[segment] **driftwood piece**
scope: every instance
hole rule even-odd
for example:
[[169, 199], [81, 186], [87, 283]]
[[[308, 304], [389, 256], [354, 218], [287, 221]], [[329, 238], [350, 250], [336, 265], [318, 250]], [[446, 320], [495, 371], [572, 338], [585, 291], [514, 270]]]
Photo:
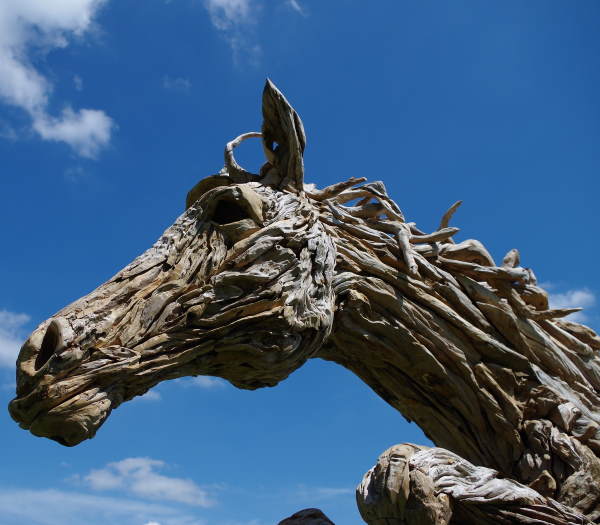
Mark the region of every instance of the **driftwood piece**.
[[459, 200], [452, 205], [444, 214], [441, 219], [440, 224], [438, 229], [441, 230], [447, 228], [452, 217], [456, 211], [462, 204], [463, 201]]
[[415, 261], [412, 249], [410, 245], [410, 234], [406, 226], [398, 222], [396, 232], [397, 238], [401, 253], [408, 270], [408, 273], [413, 276], [418, 275], [418, 267]]
[[512, 282], [527, 283], [529, 276], [525, 269], [521, 268], [498, 267], [492, 266], [483, 266], [468, 262], [448, 259], [439, 256], [438, 262], [443, 266], [476, 278], [480, 280], [491, 281], [498, 279]]
[[480, 241], [451, 242], [457, 229], [447, 225], [458, 204], [445, 213], [437, 232], [427, 233], [408, 222], [381, 182], [362, 183], [358, 178], [321, 190], [303, 184], [303, 154], [306, 139], [301, 119], [274, 85], [268, 81], [264, 91], [262, 136], [267, 158], [258, 176], [242, 172], [232, 154], [238, 139], [229, 144], [225, 170], [198, 183], [188, 194], [186, 210], [152, 247], [105, 283], [42, 323], [24, 343], [17, 361], [17, 395], [9, 406], [12, 417], [32, 433], [72, 446], [93, 437], [115, 408], [164, 380], [191, 375], [215, 375], [248, 390], [275, 385], [311, 358], [329, 359], [351, 370], [393, 407], [420, 426], [438, 447], [429, 451], [409, 445], [386, 454], [359, 489], [361, 511], [368, 523], [453, 524], [509, 523], [562, 525], [600, 521], [600, 337], [581, 324], [555, 318], [576, 309], [552, 310], [531, 269], [521, 267], [517, 251], [510, 251], [499, 267]]
[[303, 154], [306, 142], [306, 138], [302, 121], [296, 112], [281, 93], [270, 80], [267, 80], [263, 94], [263, 102], [262, 106], [263, 118], [262, 135], [264, 148], [267, 153], [267, 159], [271, 169], [264, 174], [263, 183], [274, 184], [281, 188], [296, 192], [304, 191], [304, 177]]
[[381, 455], [376, 466], [367, 472], [357, 490], [357, 500], [361, 514], [367, 523], [379, 525], [446, 525], [450, 523], [476, 523], [481, 525], [518, 524], [554, 525], [558, 523], [571, 525], [592, 524], [586, 517], [520, 483], [500, 477], [497, 471], [488, 468], [475, 466], [455, 454], [440, 448], [429, 449], [412, 445], [400, 445], [391, 448]]
[[224, 154], [225, 168], [226, 172], [233, 182], [243, 183], [252, 181], [253, 180], [257, 180], [258, 176], [246, 171], [239, 165], [235, 159], [233, 151], [241, 142], [250, 138], [258, 138], [262, 137], [262, 134], [258, 132], [248, 132], [237, 137], [233, 140], [227, 143]]
[[418, 243], [431, 243], [439, 241], [447, 241], [453, 237], [459, 231], [459, 228], [446, 228], [446, 227], [430, 234], [411, 235], [410, 242], [415, 244]]
[[340, 182], [319, 190], [316, 188], [306, 192], [311, 199], [318, 201], [322, 201], [336, 196], [348, 189], [367, 180], [364, 176], [358, 178], [352, 177], [346, 181]]
[[469, 239], [456, 244], [447, 244], [443, 245], [439, 253], [448, 259], [463, 261], [483, 266], [495, 266], [494, 260], [482, 243], [473, 239]]
[[503, 259], [503, 266], [511, 268], [517, 267], [520, 263], [520, 254], [517, 249], [513, 249], [508, 252]]

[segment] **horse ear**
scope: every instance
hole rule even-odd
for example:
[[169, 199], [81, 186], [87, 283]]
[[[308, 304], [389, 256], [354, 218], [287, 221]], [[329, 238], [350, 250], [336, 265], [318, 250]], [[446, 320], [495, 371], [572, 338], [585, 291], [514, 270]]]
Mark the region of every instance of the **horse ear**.
[[299, 116], [280, 91], [268, 78], [263, 92], [262, 107], [263, 118], [262, 133], [263, 144], [270, 164], [268, 172], [263, 174], [265, 181], [287, 190], [297, 192], [303, 191], [304, 170], [303, 161], [303, 156], [306, 140], [303, 124]]

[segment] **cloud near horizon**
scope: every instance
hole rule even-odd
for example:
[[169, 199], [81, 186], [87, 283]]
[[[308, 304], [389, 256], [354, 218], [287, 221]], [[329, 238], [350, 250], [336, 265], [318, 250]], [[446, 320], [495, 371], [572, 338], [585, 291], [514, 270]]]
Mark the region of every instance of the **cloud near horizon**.
[[103, 110], [84, 108], [76, 111], [67, 103], [59, 116], [53, 116], [48, 113], [49, 98], [52, 91], [52, 85], [34, 66], [31, 59], [33, 53], [47, 53], [54, 49], [68, 47], [69, 38], [80, 37], [91, 29], [96, 13], [107, 0], [54, 0], [50, 3], [37, 0], [1, 0], [0, 5], [0, 102], [20, 108], [28, 114], [32, 122], [32, 128], [43, 140], [61, 142], [70, 146], [78, 155], [88, 158], [96, 158], [101, 150], [108, 145], [115, 123]]
[[208, 492], [190, 479], [171, 477], [161, 474], [157, 471], [166, 467], [165, 461], [144, 457], [133, 457], [110, 463], [105, 468], [92, 470], [82, 480], [93, 490], [99, 491], [114, 490], [124, 491], [138, 497], [154, 500], [168, 501], [202, 507], [209, 507], [215, 504], [213, 498], [209, 496]]
[[0, 367], [14, 368], [17, 356], [23, 341], [23, 327], [29, 322], [30, 318], [27, 314], [21, 313], [15, 313], [5, 310], [0, 310]]
[[64, 525], [68, 523], [84, 523], [88, 525], [103, 525], [107, 523], [117, 523], [175, 525], [207, 525], [205, 521], [174, 506], [120, 497], [111, 497], [54, 489], [43, 489], [39, 490], [7, 488], [0, 488], [0, 513], [3, 517], [3, 522], [12, 524], [23, 523], [34, 525]]
[[303, 502], [307, 503], [312, 501], [314, 502], [332, 499], [341, 496], [345, 496], [354, 494], [355, 490], [354, 488], [346, 487], [314, 487], [303, 485], [298, 485], [295, 491], [291, 492], [291, 499], [298, 500], [299, 504]]
[[[574, 308], [579, 307], [589, 309], [595, 306], [596, 302], [596, 296], [592, 291], [586, 288], [568, 290], [562, 293], [550, 293], [549, 298], [550, 308]], [[590, 318], [585, 310], [580, 312], [574, 313], [567, 317], [568, 320], [578, 322], [583, 322], [588, 320]]]
[[224, 380], [217, 377], [201, 376], [192, 377], [182, 378], [176, 380], [177, 383], [184, 387], [195, 387], [205, 389], [220, 389], [225, 387], [229, 384]]

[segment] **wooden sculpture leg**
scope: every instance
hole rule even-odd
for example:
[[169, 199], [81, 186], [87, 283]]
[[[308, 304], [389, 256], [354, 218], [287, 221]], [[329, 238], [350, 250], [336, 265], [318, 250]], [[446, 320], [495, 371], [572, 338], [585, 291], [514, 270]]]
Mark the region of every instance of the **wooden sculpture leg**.
[[362, 518], [370, 525], [472, 525], [513, 524], [560, 525], [593, 524], [587, 518], [550, 498], [544, 497], [534, 490], [512, 480], [498, 477], [498, 472], [488, 468], [476, 466], [453, 453], [441, 448], [429, 448], [403, 443], [390, 448], [380, 456], [376, 465], [366, 473], [357, 490], [357, 501]]

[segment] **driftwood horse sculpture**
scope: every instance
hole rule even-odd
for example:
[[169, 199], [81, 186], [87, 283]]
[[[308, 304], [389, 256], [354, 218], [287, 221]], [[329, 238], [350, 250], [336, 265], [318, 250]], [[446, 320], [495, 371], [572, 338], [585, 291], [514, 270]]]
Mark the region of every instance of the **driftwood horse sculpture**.
[[[18, 358], [17, 395], [9, 410], [22, 427], [71, 447], [93, 436], [115, 407], [165, 380], [198, 374], [220, 376], [244, 390], [276, 385], [309, 359], [317, 357], [339, 363], [361, 377], [384, 400], [422, 428], [440, 449], [401, 444], [386, 451], [356, 490], [360, 513], [369, 524], [553, 524], [600, 523], [600, 339], [588, 327], [558, 319], [575, 310], [552, 310], [531, 269], [520, 267], [518, 251], [511, 250], [498, 266], [479, 241], [453, 242], [457, 229], [447, 225], [459, 202], [446, 212], [437, 231], [425, 234], [405, 218], [400, 208], [389, 198], [383, 184], [355, 178], [320, 190], [303, 182], [304, 129], [300, 118], [277, 88], [268, 81], [263, 94], [263, 132], [245, 134], [226, 145], [224, 170], [199, 182], [188, 194], [186, 211], [162, 236], [156, 244], [103, 285], [41, 324], [24, 344]], [[244, 138], [261, 137], [267, 160], [257, 175], [238, 166], [232, 151]]]

